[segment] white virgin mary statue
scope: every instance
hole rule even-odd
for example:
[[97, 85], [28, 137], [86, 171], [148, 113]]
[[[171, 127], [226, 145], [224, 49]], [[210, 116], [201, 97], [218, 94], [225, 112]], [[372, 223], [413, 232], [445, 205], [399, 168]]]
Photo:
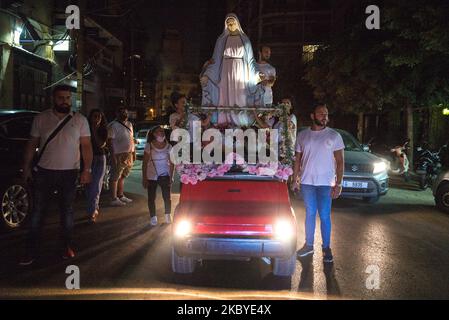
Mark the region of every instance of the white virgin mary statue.
[[[215, 46], [212, 59], [206, 63], [200, 76], [202, 87], [202, 106], [249, 107], [262, 105], [263, 87], [258, 84], [263, 79], [264, 75], [260, 72], [253, 54], [251, 43], [247, 35], [243, 32], [236, 14], [228, 14], [225, 19], [225, 25], [224, 30], [217, 40]], [[212, 123], [220, 125], [227, 124], [240, 127], [246, 127], [251, 126], [254, 122], [254, 116], [252, 111], [241, 111], [239, 112], [219, 112], [214, 114], [212, 118]]]

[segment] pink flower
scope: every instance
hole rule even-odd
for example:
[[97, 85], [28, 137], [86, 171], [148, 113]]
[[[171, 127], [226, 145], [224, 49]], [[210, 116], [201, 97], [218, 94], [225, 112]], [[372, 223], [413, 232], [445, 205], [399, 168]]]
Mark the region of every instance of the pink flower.
[[253, 165], [251, 165], [247, 167], [247, 170], [249, 174], [256, 174], [257, 172], [257, 168], [258, 170], [257, 166]]
[[189, 181], [189, 176], [185, 174], [184, 174], [182, 175], [181, 176], [181, 183], [186, 184], [188, 184], [190, 180]]
[[213, 177], [217, 176], [218, 173], [216, 169], [212, 169], [208, 174], [208, 177], [214, 178]]
[[192, 185], [196, 185], [198, 181], [198, 177], [195, 175], [189, 175], [188, 180], [187, 184], [188, 183], [191, 183]]
[[272, 176], [276, 174], [276, 170], [273, 169], [268, 167], [262, 167], [257, 169], [257, 175], [262, 176]]

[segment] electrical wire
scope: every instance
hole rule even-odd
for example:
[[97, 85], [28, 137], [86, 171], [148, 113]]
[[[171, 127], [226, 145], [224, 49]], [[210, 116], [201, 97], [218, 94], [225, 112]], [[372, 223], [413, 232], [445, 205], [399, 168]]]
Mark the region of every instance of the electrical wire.
[[125, 16], [131, 12], [132, 12], [133, 8], [130, 9], [126, 12], [120, 15], [115, 15], [99, 14], [91, 13], [91, 15], [103, 17], [120, 18]]
[[142, 1], [140, 0], [129, 0], [131, 1], [127, 1], [119, 3], [112, 4], [108, 6], [101, 8], [85, 12], [87, 13], [85, 14], [90, 14], [101, 11], [114, 8], [118, 6], [123, 6], [132, 3], [136, 4], [137, 3]]

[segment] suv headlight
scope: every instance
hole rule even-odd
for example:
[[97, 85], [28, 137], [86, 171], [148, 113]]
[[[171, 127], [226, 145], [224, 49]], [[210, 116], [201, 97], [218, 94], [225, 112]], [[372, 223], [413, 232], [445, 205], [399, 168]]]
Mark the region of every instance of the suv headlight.
[[376, 162], [375, 164], [374, 162], [373, 174], [377, 174], [383, 172], [387, 170], [387, 164], [384, 162]]
[[278, 220], [274, 226], [274, 234], [277, 239], [284, 241], [291, 241], [295, 234], [294, 225], [294, 224], [287, 220]]

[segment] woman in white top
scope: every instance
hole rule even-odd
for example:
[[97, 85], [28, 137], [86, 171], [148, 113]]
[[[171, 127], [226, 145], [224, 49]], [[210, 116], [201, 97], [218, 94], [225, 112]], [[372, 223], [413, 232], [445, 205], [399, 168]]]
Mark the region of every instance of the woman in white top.
[[157, 187], [159, 185], [161, 189], [165, 207], [165, 219], [166, 223], [171, 223], [171, 185], [174, 169], [174, 165], [171, 163], [170, 158], [171, 145], [166, 140], [164, 129], [160, 126], [156, 126], [149, 131], [147, 137], [147, 143], [145, 148], [142, 169], [142, 183], [144, 188], [148, 190], [148, 206], [151, 218], [151, 225], [153, 226], [157, 225], [156, 207], [155, 203]]

